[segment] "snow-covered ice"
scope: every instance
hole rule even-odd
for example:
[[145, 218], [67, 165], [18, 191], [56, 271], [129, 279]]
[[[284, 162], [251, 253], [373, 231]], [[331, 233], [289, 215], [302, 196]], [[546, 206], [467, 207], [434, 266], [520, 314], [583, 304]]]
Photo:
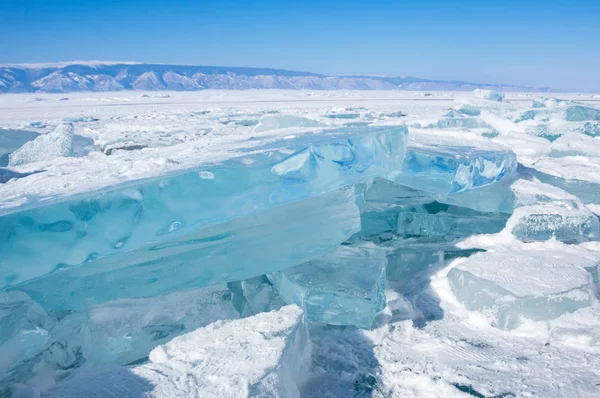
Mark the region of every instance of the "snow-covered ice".
[[29, 141], [9, 155], [9, 166], [13, 167], [30, 163], [52, 160], [57, 157], [67, 157], [73, 155], [73, 140], [74, 128], [72, 124], [65, 124], [57, 127], [53, 132], [39, 136], [31, 141]]
[[299, 390], [308, 375], [311, 347], [301, 308], [294, 306], [287, 306], [278, 311], [262, 313], [250, 318], [228, 321], [219, 321], [176, 338], [166, 344], [156, 347], [150, 354], [148, 363], [130, 368], [112, 369], [104, 372], [84, 374], [67, 383], [51, 393], [51, 397], [95, 397], [116, 396], [181, 398], [196, 397], [272, 397], [289, 398], [300, 397]]
[[578, 254], [575, 250], [564, 248], [563, 254], [549, 250], [545, 245], [527, 247], [527, 251], [499, 251], [475, 254], [452, 268], [447, 275], [454, 294], [468, 309], [481, 311], [491, 318], [491, 322], [496, 326], [503, 329], [512, 329], [518, 327], [523, 319], [540, 320], [552, 319], [586, 306], [591, 305], [595, 291], [591, 274], [586, 268], [597, 270], [600, 259]]

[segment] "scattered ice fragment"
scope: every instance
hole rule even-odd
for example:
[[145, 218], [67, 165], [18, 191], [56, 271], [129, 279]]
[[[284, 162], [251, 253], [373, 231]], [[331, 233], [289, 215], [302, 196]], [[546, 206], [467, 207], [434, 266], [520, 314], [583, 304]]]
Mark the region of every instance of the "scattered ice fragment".
[[560, 157], [544, 158], [539, 160], [533, 165], [534, 169], [530, 170], [539, 180], [547, 184], [553, 185], [576, 196], [587, 204], [600, 203], [600, 157], [570, 156]]
[[97, 121], [100, 119], [90, 116], [79, 116], [77, 117], [64, 117], [63, 116], [62, 121], [68, 123], [77, 123], [92, 122]]
[[316, 120], [304, 118], [305, 117], [282, 114], [267, 114], [262, 116], [261, 117], [257, 125], [253, 128], [252, 132], [255, 133], [271, 130], [290, 128], [303, 128], [325, 126]]
[[517, 160], [515, 154], [508, 148], [487, 142], [482, 139], [478, 141], [472, 141], [467, 145], [460, 145], [453, 139], [437, 134], [412, 134], [409, 139], [405, 160], [401, 172], [390, 173], [390, 179], [399, 184], [436, 194], [450, 195], [495, 183], [514, 174], [517, 168]]
[[556, 248], [557, 243], [531, 245], [521, 252], [515, 250], [478, 253], [454, 266], [447, 275], [454, 295], [469, 309], [482, 312], [487, 315], [493, 325], [502, 329], [513, 329], [519, 326], [524, 318], [536, 321], [547, 321], [591, 304], [594, 296], [594, 288], [591, 275], [585, 268], [597, 267], [600, 260], [596, 257], [578, 253], [575, 249]]
[[385, 251], [369, 242], [352, 245], [343, 245], [331, 253], [312, 261], [267, 275], [283, 299], [288, 303], [298, 304], [305, 309], [307, 320], [337, 325], [354, 325], [366, 329], [370, 329], [377, 312], [385, 308], [385, 272], [386, 262]]
[[558, 119], [570, 122], [596, 121], [600, 120], [600, 109], [579, 104], [575, 102], [567, 101], [558, 101], [553, 103], [546, 101], [545, 103], [546, 107], [539, 107], [540, 102], [536, 103], [533, 109], [523, 112], [514, 121], [519, 122], [529, 120], [545, 121]]
[[571, 156], [583, 156], [600, 157], [600, 138], [593, 138], [586, 135], [575, 133], [569, 133], [560, 137], [552, 143], [550, 156], [558, 157]]
[[380, 116], [382, 118], [397, 118], [404, 117], [407, 115], [403, 112], [401, 111], [397, 111], [395, 112], [385, 113], [381, 113]]
[[115, 143], [107, 145], [102, 149], [104, 153], [109, 156], [115, 154], [116, 151], [134, 151], [144, 149], [148, 147], [147, 145], [131, 143], [125, 142], [126, 143], [120, 142], [122, 143]]
[[552, 238], [569, 243], [600, 239], [600, 223], [597, 216], [588, 210], [584, 206], [576, 207], [552, 203], [548, 204], [527, 206], [517, 208], [507, 223], [507, 229], [514, 235], [521, 240], [526, 242], [547, 240]]
[[506, 216], [499, 214], [489, 214], [479, 213], [469, 209], [452, 206], [443, 206], [446, 207], [445, 211], [436, 212], [432, 214], [424, 211], [416, 212], [402, 212], [398, 213], [397, 233], [401, 236], [408, 237], [421, 237], [423, 236], [444, 238], [449, 240], [461, 237], [466, 237], [475, 234], [486, 234], [499, 232], [503, 229], [506, 223]]
[[504, 94], [491, 90], [475, 89], [473, 92], [473, 96], [479, 98], [500, 102], [502, 102], [504, 98]]
[[233, 295], [233, 303], [241, 317], [246, 317], [260, 313], [278, 309], [286, 304], [280, 297], [272, 283], [268, 279], [266, 275], [260, 276], [240, 281], [232, 282], [228, 283], [228, 287]]
[[516, 110], [511, 104], [500, 101], [483, 98], [474, 97], [466, 97], [456, 98], [453, 108], [465, 115], [472, 116], [479, 116], [482, 111], [488, 111], [499, 114], [507, 113]]
[[552, 107], [557, 106], [558, 103], [563, 102], [565, 101], [563, 100], [552, 97], [541, 97], [539, 98], [535, 98], [532, 102], [532, 106], [533, 108], [537, 108]]
[[325, 117], [332, 119], [356, 119], [362, 116], [358, 113], [329, 113], [331, 114], [326, 114]]
[[42, 135], [33, 140], [26, 143], [21, 147], [9, 155], [9, 165], [14, 166], [43, 161], [48, 161], [58, 157], [65, 157], [72, 156], [73, 152], [73, 136], [74, 128], [72, 124], [64, 124], [57, 127], [53, 132]]

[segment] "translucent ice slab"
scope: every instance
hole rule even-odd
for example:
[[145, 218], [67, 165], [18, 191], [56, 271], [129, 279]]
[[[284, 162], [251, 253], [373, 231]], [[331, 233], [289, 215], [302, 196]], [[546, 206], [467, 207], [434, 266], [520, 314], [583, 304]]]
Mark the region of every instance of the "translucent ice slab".
[[[114, 238], [121, 235], [106, 233], [105, 224], [95, 225], [89, 220], [87, 231], [97, 234], [92, 242], [82, 241], [77, 232], [63, 224], [16, 226], [13, 230], [20, 239], [10, 239], [18, 250], [0, 252], [3, 267], [9, 264], [31, 264], [30, 268], [12, 266], [7, 282], [23, 279], [27, 281], [11, 288], [27, 292], [46, 309], [79, 309], [88, 301], [99, 303], [120, 298], [151, 297], [182, 289], [243, 279], [310, 261], [332, 250], [360, 229], [360, 215], [355, 199], [353, 186], [311, 198], [275, 207], [260, 213], [235, 219], [214, 226], [179, 232], [176, 225], [171, 226], [173, 231], [157, 229], [169, 239], [147, 243], [114, 255], [86, 257], [91, 245], [101, 243], [117, 252], [130, 242], [124, 238]], [[132, 213], [117, 213], [120, 224], [135, 226], [137, 221], [137, 207], [122, 206], [115, 209]], [[44, 253], [45, 266], [49, 266], [54, 262], [59, 264], [40, 277], [33, 278], [45, 271], [30, 257], [36, 253]], [[65, 253], [70, 256], [65, 263], [61, 261]], [[37, 235], [34, 242], [31, 238], [34, 230]], [[64, 240], [55, 238], [66, 233]]]
[[377, 312], [385, 308], [385, 272], [386, 260], [385, 251], [371, 243], [366, 242], [353, 245], [342, 245], [336, 251], [313, 261], [267, 275], [286, 302], [297, 304], [304, 308], [308, 320], [337, 325], [352, 325], [369, 329]]
[[381, 247], [385, 248], [387, 252], [387, 262], [386, 272], [388, 281], [393, 283], [395, 290], [400, 291], [404, 294], [410, 293], [422, 287], [424, 283], [429, 282], [431, 275], [435, 273], [445, 265], [447, 261], [460, 257], [468, 257], [474, 253], [483, 251], [479, 249], [463, 249], [457, 248], [453, 243], [423, 243], [413, 239], [408, 240], [404, 239], [396, 239], [381, 244]]
[[272, 283], [268, 279], [266, 275], [260, 276], [240, 281], [231, 282], [227, 285], [233, 296], [233, 302], [235, 307], [241, 316], [245, 317], [257, 314], [261, 312], [267, 312], [273, 310], [277, 310], [286, 304], [280, 297]]
[[594, 298], [594, 289], [591, 275], [585, 268], [597, 268], [599, 261], [597, 255], [580, 254], [574, 249], [552, 247], [547, 245], [530, 246], [527, 251], [504, 251], [481, 253], [472, 256], [450, 270], [448, 277], [452, 289], [457, 298], [470, 310], [480, 311], [487, 315], [494, 326], [504, 329], [513, 329], [519, 326], [524, 318], [537, 321], [549, 320], [589, 305]]
[[150, 355], [150, 362], [131, 368], [118, 368], [103, 370], [92, 370], [64, 381], [54, 390], [50, 392], [49, 397], [79, 396], [83, 397], [128, 396], [146, 396], [171, 398], [204, 397], [265, 397], [296, 398], [300, 396], [299, 389], [308, 376], [311, 347], [301, 309], [296, 306], [286, 306], [280, 310], [261, 314], [248, 318], [230, 321], [219, 321], [176, 338], [170, 342], [153, 350]]
[[[506, 214], [491, 212], [480, 212], [464, 207], [460, 207], [439, 202], [435, 199], [453, 198], [462, 194], [447, 196], [429, 194], [425, 192], [402, 186], [383, 179], [375, 179], [372, 183], [367, 185], [364, 197], [366, 202], [361, 209], [361, 230], [357, 235], [363, 239], [367, 239], [377, 242], [388, 240], [395, 236], [407, 237], [428, 237], [438, 241], [448, 241], [474, 234], [496, 233], [503, 229], [508, 218]], [[465, 194], [479, 190], [462, 192]]]
[[[293, 209], [277, 210], [281, 205], [294, 203], [323, 194], [328, 194], [304, 205], [295, 203], [294, 211], [306, 212], [306, 218], [296, 212], [302, 226], [307, 226], [312, 214], [330, 211], [335, 207], [338, 213], [321, 213], [319, 224], [332, 217], [342, 222], [341, 235], [332, 231], [329, 222], [325, 228], [330, 230], [322, 236], [342, 237], [358, 228], [356, 221], [349, 221], [358, 214], [350, 193], [331, 193], [337, 189], [400, 169], [404, 156], [406, 127], [380, 127], [338, 130], [299, 139], [296, 145], [317, 142], [287, 157], [275, 149], [218, 166], [204, 168], [177, 175], [128, 184], [111, 190], [74, 197], [58, 202], [51, 200], [31, 203], [37, 207], [0, 217], [0, 286], [14, 285], [61, 270], [61, 276], [68, 269], [82, 277], [100, 272], [73, 269], [80, 265], [86, 268], [93, 263], [106, 270], [113, 267], [123, 270], [135, 264], [157, 265], [163, 257], [176, 261], [179, 256], [202, 247], [219, 257], [215, 250], [234, 240], [228, 227], [254, 232], [257, 240], [262, 225], [272, 231], [290, 225], [289, 234], [298, 229], [287, 214]], [[225, 271], [209, 276], [204, 269], [205, 283], [219, 283], [263, 274], [255, 266], [269, 262], [260, 261], [239, 275]], [[258, 214], [268, 210], [272, 211], [273, 222], [256, 218], [251, 221], [234, 221], [238, 218]], [[215, 226], [226, 222], [239, 224], [219, 227]], [[238, 264], [239, 269], [244, 269], [244, 264]], [[278, 218], [278, 228], [274, 222]]]
[[391, 179], [402, 185], [432, 193], [450, 195], [492, 184], [512, 175], [517, 171], [517, 160], [515, 154], [507, 148], [482, 140], [475, 142], [471, 140], [469, 145], [458, 145], [454, 138], [436, 134], [429, 135], [419, 134], [410, 137], [405, 160], [401, 172], [392, 174]]
[[234, 306], [230, 290], [224, 285], [211, 286], [175, 292], [164, 296], [139, 299], [120, 299], [90, 306], [87, 313], [87, 324], [82, 325], [89, 329], [94, 346], [85, 347], [82, 354], [91, 364], [114, 364], [125, 365], [145, 358], [153, 348], [170, 340], [174, 337], [219, 320], [240, 318], [240, 315]]
[[20, 292], [0, 292], [0, 378], [13, 366], [22, 360], [31, 358], [38, 354], [46, 345], [50, 337], [50, 331], [56, 322], [47, 314], [45, 310], [24, 293]]
[[397, 233], [401, 236], [410, 237], [420, 237], [424, 236], [444, 238], [450, 240], [475, 234], [486, 234], [499, 232], [504, 228], [507, 219], [505, 215], [490, 213], [492, 214], [481, 214], [470, 209], [458, 208], [454, 206], [446, 206], [439, 204], [446, 209], [437, 213], [417, 212], [402, 212], [398, 213]]
[[594, 138], [586, 135], [574, 133], [570, 133], [562, 136], [552, 143], [550, 156], [556, 157], [573, 156], [581, 156], [600, 157], [600, 138]]
[[582, 206], [573, 207], [556, 203], [528, 206], [517, 208], [507, 224], [507, 228], [519, 239], [526, 242], [547, 240], [553, 237], [561, 241], [569, 243], [600, 239], [600, 223], [597, 216]]
[[523, 113], [514, 121], [519, 122], [527, 120], [533, 120], [546, 121], [551, 118], [556, 119], [560, 119], [571, 122], [593, 121], [600, 120], [600, 109], [575, 103], [568, 101], [562, 101], [554, 104], [548, 104], [552, 106], [534, 108]]
[[530, 170], [540, 181], [560, 188], [576, 196], [585, 203], [600, 203], [600, 158], [596, 157], [570, 156], [565, 157], [551, 158], [544, 158], [535, 163], [534, 170]]
[[555, 140], [562, 135], [575, 133], [576, 134], [583, 134], [592, 137], [596, 137], [600, 136], [600, 122], [596, 121], [578, 122], [566, 122], [558, 120], [554, 120], [551, 122], [545, 122], [519, 123], [525, 126], [525, 131], [530, 134], [545, 138], [551, 141]]

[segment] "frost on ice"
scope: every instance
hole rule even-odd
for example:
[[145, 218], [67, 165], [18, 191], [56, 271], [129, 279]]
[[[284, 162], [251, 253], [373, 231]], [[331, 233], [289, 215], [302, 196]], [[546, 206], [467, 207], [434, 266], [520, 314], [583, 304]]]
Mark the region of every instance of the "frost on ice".
[[38, 136], [33, 140], [26, 143], [21, 147], [9, 155], [9, 166], [17, 166], [35, 162], [46, 161], [59, 157], [67, 157], [73, 155], [73, 138], [74, 128], [72, 124], [65, 124], [57, 127], [53, 132]]

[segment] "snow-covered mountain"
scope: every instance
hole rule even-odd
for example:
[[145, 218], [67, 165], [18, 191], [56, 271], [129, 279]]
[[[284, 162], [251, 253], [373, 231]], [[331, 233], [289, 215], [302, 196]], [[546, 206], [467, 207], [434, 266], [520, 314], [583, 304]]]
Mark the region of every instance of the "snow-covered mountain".
[[189, 91], [207, 89], [301, 89], [324, 90], [348, 89], [369, 90], [446, 90], [465, 91], [477, 88], [505, 91], [553, 91], [546, 88], [536, 88], [520, 86], [473, 83], [457, 81], [432, 80], [410, 77], [354, 76], [333, 76], [313, 73], [263, 68], [255, 68], [146, 64], [130, 62], [71, 62], [52, 64], [22, 64], [0, 65], [0, 93], [23, 92], [64, 92], [87, 91], [150, 90], [170, 90]]

